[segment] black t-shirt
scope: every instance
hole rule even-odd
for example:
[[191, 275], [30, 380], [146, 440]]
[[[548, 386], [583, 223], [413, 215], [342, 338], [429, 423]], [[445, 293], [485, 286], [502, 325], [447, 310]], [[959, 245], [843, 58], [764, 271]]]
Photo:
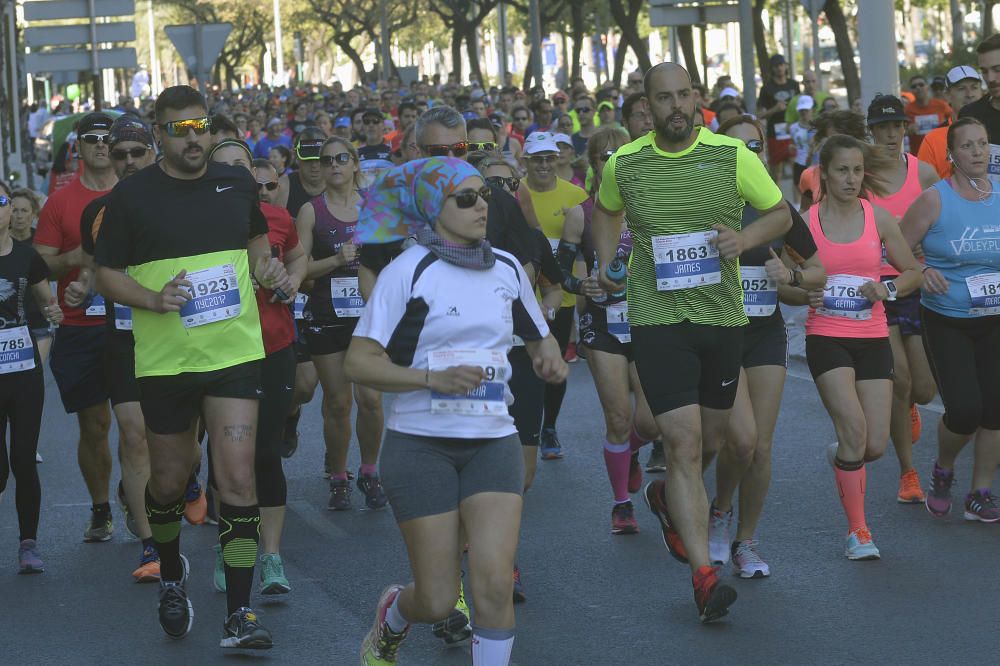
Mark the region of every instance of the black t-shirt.
[[[779, 84], [771, 80], [762, 86], [758, 99], [758, 106], [770, 109], [780, 101], [789, 102], [793, 96], [800, 94], [800, 87], [797, 81], [790, 79], [783, 84]], [[784, 124], [785, 111], [775, 111], [768, 118], [767, 135], [770, 139], [775, 137], [775, 126], [780, 123]], [[787, 135], [787, 123], [784, 131]]]
[[988, 96], [984, 96], [979, 100], [962, 107], [958, 117], [972, 117], [977, 119], [984, 124], [987, 130], [989, 143], [996, 145], [1000, 145], [1000, 110], [996, 109]]
[[268, 224], [259, 206], [256, 181], [245, 168], [209, 162], [205, 175], [193, 180], [177, 179], [169, 176], [159, 167], [144, 169], [120, 182], [110, 193], [96, 245], [96, 261], [100, 265], [116, 269], [158, 260], [192, 256], [228, 250], [246, 249], [248, 240], [268, 232]]
[[393, 167], [391, 146], [383, 143], [375, 145], [363, 146], [357, 149], [359, 164], [362, 171], [373, 169], [385, 169]]
[[[37, 329], [48, 328], [49, 324], [43, 315], [39, 306], [30, 290], [27, 290], [25, 298], [25, 311], [29, 328], [33, 330]], [[22, 244], [27, 246], [34, 251], [33, 245], [34, 229], [32, 229], [29, 238], [24, 240], [14, 240], [14, 244]]]
[[296, 219], [300, 209], [303, 205], [319, 194], [309, 194], [302, 183], [298, 172], [293, 172], [288, 175], [289, 185], [289, 193], [287, 202], [285, 207], [294, 220]]
[[11, 250], [8, 254], [0, 256], [0, 328], [7, 329], [27, 325], [32, 328], [46, 327], [47, 323], [37, 326], [30, 325], [27, 310], [30, 286], [46, 280], [50, 274], [48, 267], [36, 250], [30, 245], [30, 241], [13, 241]]

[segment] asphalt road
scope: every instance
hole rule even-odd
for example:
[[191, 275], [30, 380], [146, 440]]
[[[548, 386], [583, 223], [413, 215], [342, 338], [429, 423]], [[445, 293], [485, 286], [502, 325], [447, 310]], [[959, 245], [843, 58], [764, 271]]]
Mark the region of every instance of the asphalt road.
[[[655, 521], [636, 496], [641, 534], [615, 537], [609, 533], [610, 492], [600, 453], [604, 431], [594, 387], [585, 362], [575, 363], [558, 429], [568, 455], [559, 462], [540, 462], [535, 486], [527, 497], [519, 559], [529, 600], [517, 609], [518, 632], [511, 663], [521, 665], [716, 663], [881, 664], [992, 662], [997, 657], [995, 607], [1000, 589], [995, 563], [983, 555], [997, 550], [1000, 526], [966, 523], [959, 514], [935, 521], [922, 506], [902, 506], [894, 502], [899, 468], [892, 453], [869, 467], [867, 511], [882, 561], [850, 563], [841, 555], [846, 525], [823, 449], [835, 436], [802, 361], [792, 361], [775, 447], [774, 480], [758, 537], [773, 574], [769, 580], [732, 581], [741, 596], [727, 619], [710, 626], [698, 624], [688, 570], [667, 556]], [[193, 565], [189, 588], [196, 614], [193, 632], [183, 641], [169, 641], [157, 626], [156, 586], [131, 583], [140, 548], [123, 530], [117, 510], [115, 539], [100, 545], [80, 542], [90, 502], [76, 466], [76, 420], [64, 413], [50, 379], [41, 440], [43, 499], [40, 545], [48, 569], [40, 576], [16, 576], [17, 529], [11, 488], [0, 505], [0, 664], [212, 664], [216, 663], [353, 664], [383, 586], [410, 578], [402, 542], [390, 512], [329, 513], [322, 471], [321, 425], [318, 400], [305, 407], [300, 450], [286, 464], [290, 507], [282, 553], [293, 591], [285, 602], [267, 605], [255, 599], [262, 620], [275, 634], [271, 652], [239, 656], [217, 648], [225, 608], [223, 596], [211, 588], [215, 528], [184, 526], [181, 546]], [[468, 648], [443, 648], [424, 627], [417, 627], [401, 649], [400, 664], [470, 664]], [[926, 428], [915, 453], [921, 475], [926, 478], [936, 447], [934, 429], [940, 407], [922, 410]], [[968, 452], [958, 463], [956, 490], [965, 491], [971, 469]]]

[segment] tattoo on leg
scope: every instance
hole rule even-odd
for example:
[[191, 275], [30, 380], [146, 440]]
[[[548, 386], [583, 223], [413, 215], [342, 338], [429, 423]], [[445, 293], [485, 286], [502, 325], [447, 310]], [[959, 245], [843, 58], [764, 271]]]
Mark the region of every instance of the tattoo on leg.
[[253, 426], [247, 425], [228, 425], [223, 428], [225, 437], [231, 440], [240, 442], [250, 440], [253, 434]]

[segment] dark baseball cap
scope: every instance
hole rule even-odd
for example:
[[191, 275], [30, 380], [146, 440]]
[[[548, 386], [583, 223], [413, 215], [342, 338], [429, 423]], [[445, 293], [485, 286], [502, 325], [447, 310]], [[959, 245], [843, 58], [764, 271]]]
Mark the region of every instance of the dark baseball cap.
[[886, 122], [907, 120], [902, 102], [896, 97], [892, 95], [877, 95], [873, 100], [869, 106], [867, 116], [867, 124], [871, 126]]
[[369, 107], [364, 109], [362, 116], [363, 119], [370, 116], [374, 116], [384, 120], [384, 115], [378, 108], [374, 107]]
[[109, 132], [110, 136], [110, 145], [113, 146], [124, 141], [134, 141], [152, 147], [154, 143], [152, 133], [148, 126], [140, 119], [133, 115], [128, 114], [121, 116], [114, 120]]
[[787, 64], [785, 57], [779, 53], [775, 53], [770, 57], [769, 62], [771, 66], [783, 64]]
[[110, 131], [114, 121], [112, 117], [106, 114], [98, 112], [92, 112], [80, 119], [77, 130], [77, 134], [82, 135], [97, 130]]

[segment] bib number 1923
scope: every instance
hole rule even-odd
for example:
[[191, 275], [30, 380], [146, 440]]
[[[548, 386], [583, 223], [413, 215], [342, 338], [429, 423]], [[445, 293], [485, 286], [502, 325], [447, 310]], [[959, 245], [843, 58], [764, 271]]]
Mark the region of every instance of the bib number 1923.
[[718, 234], [714, 231], [654, 236], [651, 238], [658, 291], [669, 291], [721, 283], [721, 272], [719, 252], [711, 242]]
[[191, 328], [237, 317], [241, 310], [240, 294], [237, 278], [233, 264], [225, 264], [188, 273], [186, 278], [192, 285], [188, 290], [192, 298], [184, 304], [180, 311], [181, 320], [185, 328]]
[[433, 350], [428, 356], [428, 366], [431, 371], [440, 371], [452, 367], [465, 365], [478, 366], [484, 370], [485, 378], [480, 385], [464, 395], [447, 394], [431, 391], [431, 413], [488, 416], [507, 414], [505, 395], [507, 360], [503, 352], [492, 350]]

